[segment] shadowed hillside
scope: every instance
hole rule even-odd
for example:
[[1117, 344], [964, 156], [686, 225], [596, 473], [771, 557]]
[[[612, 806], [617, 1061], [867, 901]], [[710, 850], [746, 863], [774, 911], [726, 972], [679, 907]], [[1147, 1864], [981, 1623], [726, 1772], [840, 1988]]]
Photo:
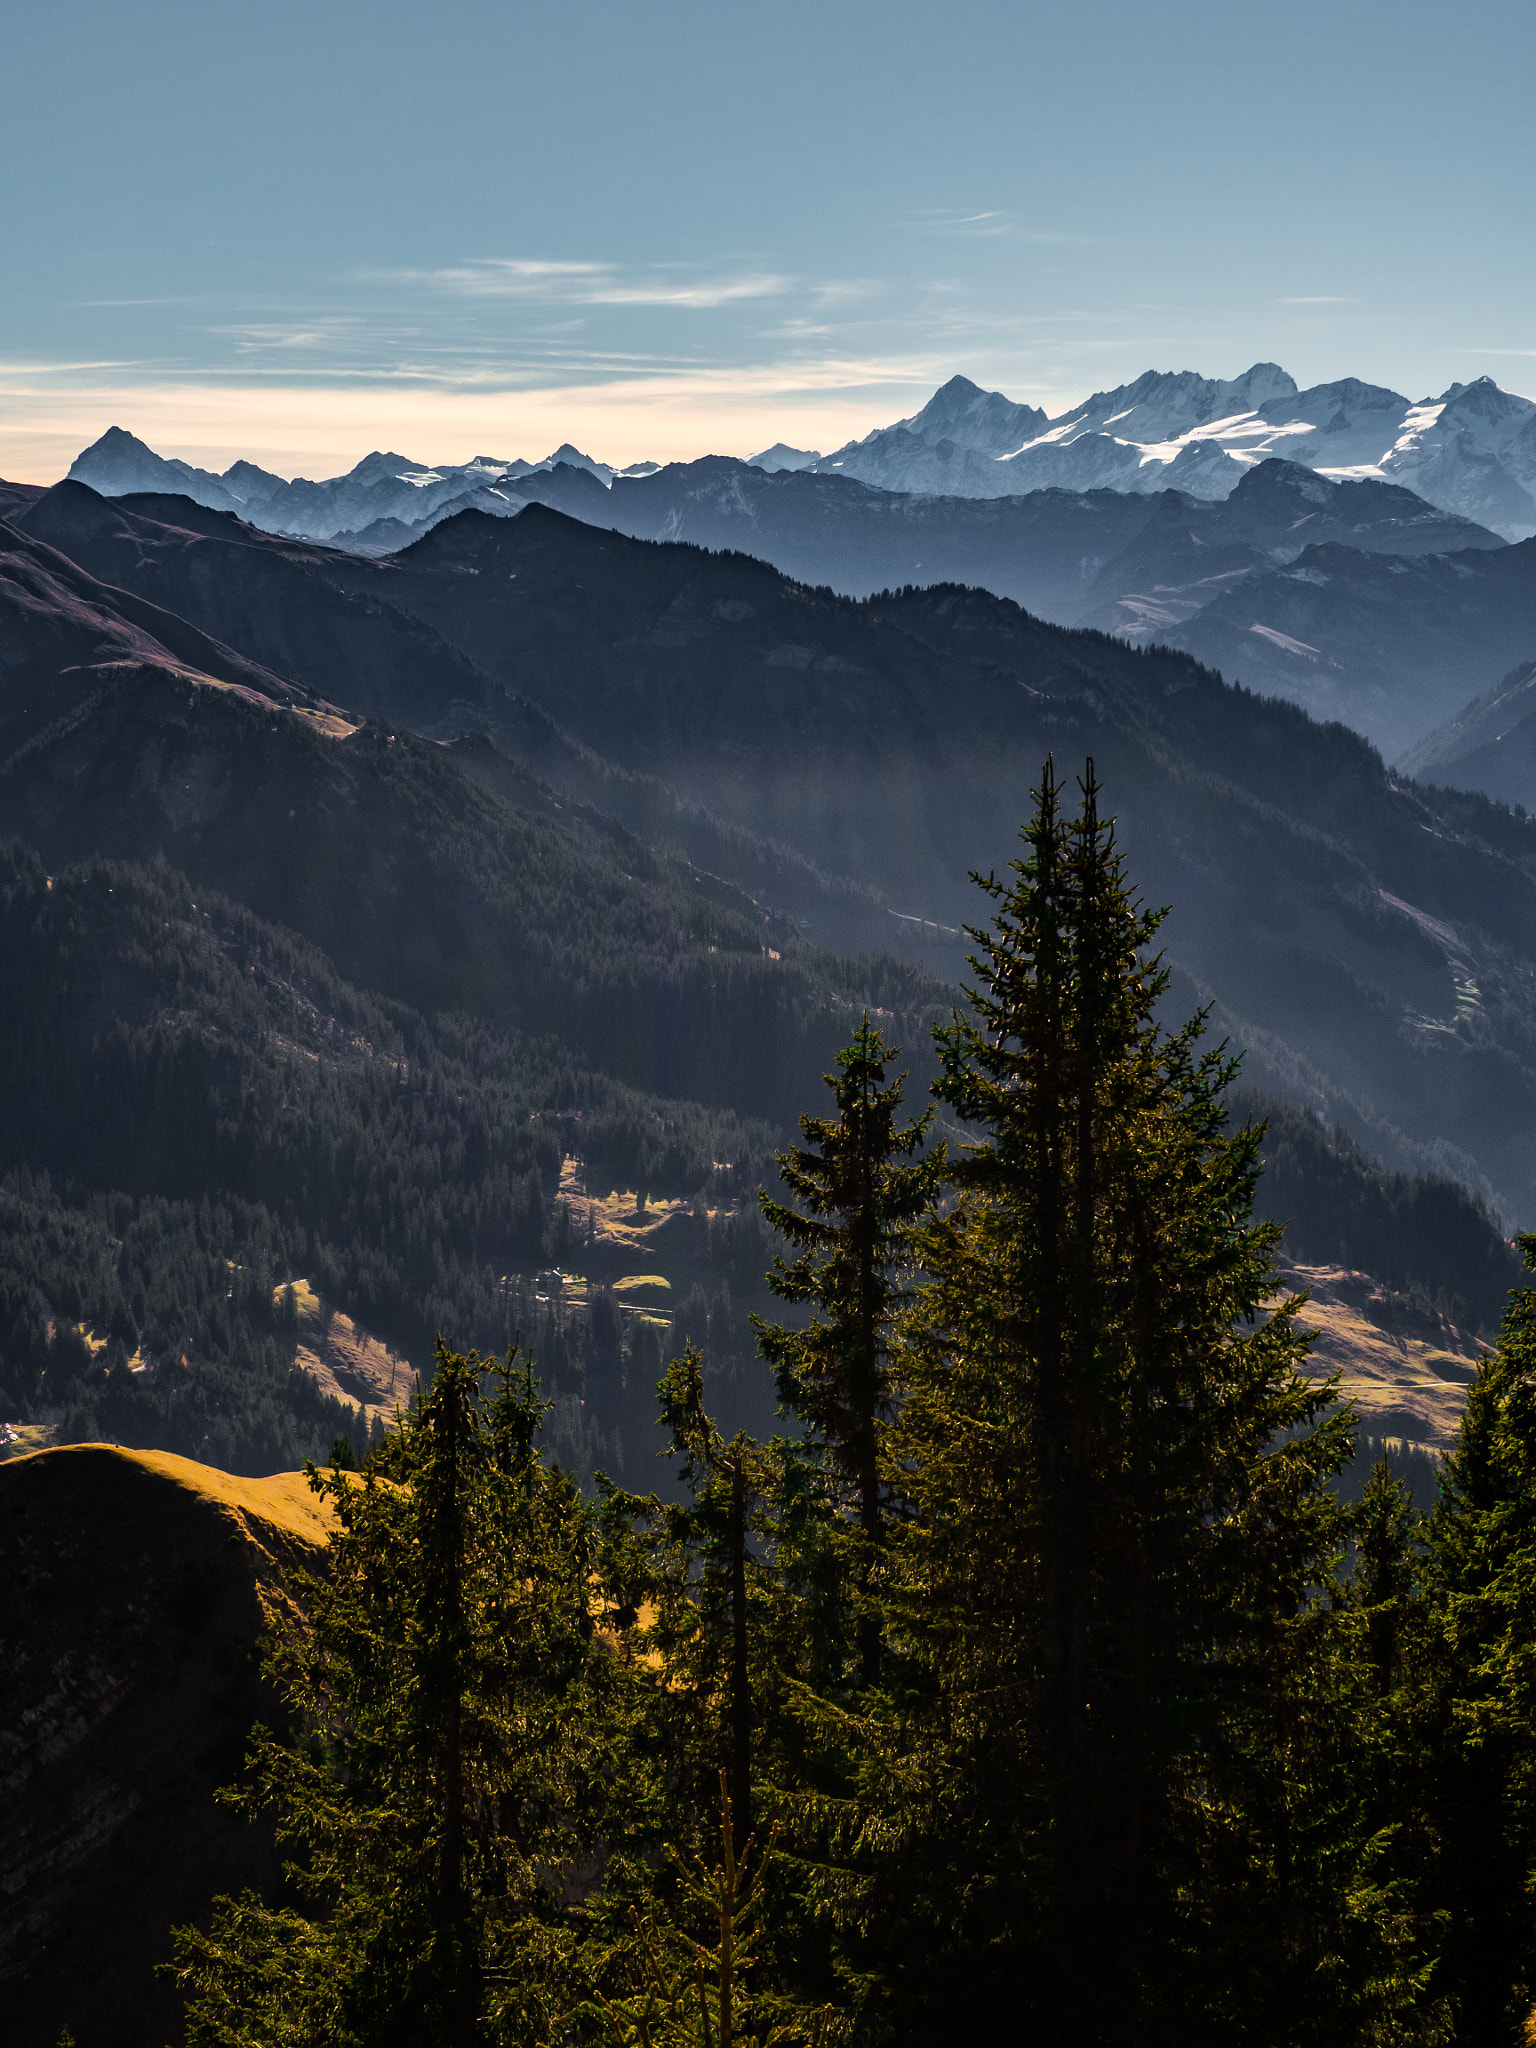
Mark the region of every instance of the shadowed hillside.
[[35, 1454], [0, 1465], [0, 2000], [8, 2042], [52, 2045], [67, 2025], [84, 2048], [160, 2048], [178, 2032], [179, 1999], [153, 1972], [169, 1956], [172, 1925], [203, 1916], [216, 1889], [274, 1882], [277, 1865], [270, 1834], [230, 1815], [212, 1796], [239, 1771], [251, 1722], [277, 1711], [257, 1669], [256, 1643], [286, 1568], [311, 1561], [327, 1527], [300, 1474], [243, 1481], [177, 1457], [90, 1445]]

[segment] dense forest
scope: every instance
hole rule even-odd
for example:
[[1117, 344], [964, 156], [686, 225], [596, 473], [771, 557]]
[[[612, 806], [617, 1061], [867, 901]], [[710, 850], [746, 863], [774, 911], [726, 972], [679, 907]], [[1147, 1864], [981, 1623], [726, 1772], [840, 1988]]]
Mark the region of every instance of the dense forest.
[[[781, 1159], [783, 1198], [764, 1201], [783, 1244], [758, 1332], [782, 1410], [771, 1440], [719, 1426], [695, 1344], [666, 1366], [657, 1390], [679, 1488], [670, 1500], [605, 1479], [585, 1496], [540, 1441], [549, 1408], [529, 1359], [438, 1351], [431, 1383], [357, 1472], [344, 1448], [313, 1477], [336, 1531], [269, 1652], [289, 1732], [258, 1730], [239, 1797], [274, 1817], [290, 1863], [280, 1896], [227, 1898], [177, 1942], [191, 2044], [486, 2044], [944, 2043], [1015, 2036], [1054, 2047], [1522, 2042], [1536, 1994], [1536, 1929], [1530, 1916], [1536, 1723], [1529, 1668], [1536, 1289], [1515, 1292], [1427, 1514], [1385, 1460], [1341, 1499], [1352, 1434], [1331, 1386], [1304, 1377], [1305, 1302], [1283, 1292], [1280, 1225], [1255, 1216], [1263, 1130], [1229, 1115], [1233, 1062], [1203, 1026], [1158, 1023], [1168, 978], [1097, 805], [1091, 769], [1075, 816], [1048, 775], [1020, 859], [991, 892], [971, 997], [939, 1035], [934, 1108], [909, 1105], [880, 1029], [861, 1024]], [[1456, 1214], [1446, 1195], [1371, 1176], [1347, 1142], [1292, 1133], [1339, 1160], [1337, 1214]]]
[[[0, 985], [0, 1160], [5, 1202], [0, 1388], [13, 1420], [53, 1419], [71, 1440], [100, 1437], [185, 1451], [240, 1470], [267, 1471], [321, 1451], [348, 1423], [292, 1370], [295, 1332], [282, 1326], [274, 1296], [301, 1276], [425, 1366], [439, 1328], [493, 1349], [540, 1314], [526, 1282], [542, 1265], [573, 1262], [583, 1249], [557, 1194], [563, 1158], [579, 1149], [588, 1178], [652, 1195], [696, 1199], [699, 1283], [684, 1296], [701, 1331], [721, 1335], [717, 1294], [760, 1292], [765, 1255], [756, 1221], [732, 1224], [771, 1157], [770, 1126], [691, 1102], [663, 1101], [572, 1065], [561, 1042], [501, 1034], [460, 1016], [434, 1020], [350, 988], [315, 949], [175, 874], [96, 862], [49, 877], [35, 856], [13, 844], [0, 855], [0, 944], [11, 969]], [[616, 1371], [601, 1301], [580, 1318], [541, 1313], [557, 1390], [577, 1399], [590, 1364], [599, 1406], [611, 1408]], [[740, 1328], [718, 1351], [726, 1366], [751, 1340]], [[642, 1341], [647, 1406], [655, 1375]]]
[[[93, 861], [50, 875], [36, 855], [12, 841], [0, 858], [0, 1196], [0, 1420], [47, 1423], [67, 1441], [99, 1438], [182, 1451], [243, 1472], [283, 1468], [368, 1431], [294, 1370], [295, 1332], [277, 1296], [300, 1278], [423, 1367], [439, 1330], [488, 1353], [524, 1334], [557, 1404], [551, 1427], [568, 1467], [645, 1472], [661, 1444], [652, 1389], [659, 1369], [692, 1336], [706, 1349], [716, 1405], [745, 1426], [770, 1431], [775, 1397], [747, 1318], [766, 1309], [764, 1278], [775, 1240], [755, 1211], [784, 1133], [779, 1120], [647, 1093], [573, 1062], [568, 1042], [497, 1028], [461, 1013], [423, 1014], [347, 983], [317, 948], [170, 869]], [[1260, 1210], [1289, 1224], [1292, 1256], [1358, 1265], [1473, 1328], [1494, 1329], [1519, 1266], [1495, 1219], [1457, 1183], [1386, 1171], [1343, 1134], [1284, 1101], [1235, 1094], [1232, 1113], [1267, 1119]], [[666, 1317], [627, 1317], [601, 1284], [579, 1303], [540, 1299], [540, 1269], [585, 1270], [592, 1258], [559, 1188], [569, 1158], [589, 1183], [687, 1203]], [[925, 1012], [882, 1006], [881, 962], [853, 966], [919, 1094], [932, 1067]], [[849, 997], [809, 1005], [798, 1071], [814, 1078], [858, 1013]]]

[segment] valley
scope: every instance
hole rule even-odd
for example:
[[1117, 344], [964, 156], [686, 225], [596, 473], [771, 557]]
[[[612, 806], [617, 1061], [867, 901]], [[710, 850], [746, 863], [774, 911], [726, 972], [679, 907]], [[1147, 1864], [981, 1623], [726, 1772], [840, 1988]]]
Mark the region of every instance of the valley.
[[[1510, 1233], [1536, 1222], [1536, 844], [1521, 656], [1536, 644], [1528, 541], [1380, 474], [1324, 474], [1285, 455], [1248, 463], [1193, 424], [1159, 484], [995, 493], [938, 426], [995, 441], [1042, 424], [953, 388], [927, 422], [830, 459], [762, 469], [720, 458], [618, 474], [581, 456], [401, 480], [381, 457], [338, 493], [173, 471], [119, 436], [73, 481], [0, 492], [0, 1413], [6, 1503], [118, 1499], [149, 1606], [200, 1515], [230, 1524], [217, 1624], [198, 1622], [174, 1700], [131, 1648], [60, 1768], [119, 1786], [137, 1714], [205, 1715], [201, 1659], [241, 1662], [284, 1560], [322, 1531], [296, 1467], [384, 1454], [443, 1334], [492, 1358], [516, 1344], [538, 1370], [546, 1450], [580, 1483], [686, 1493], [658, 1408], [658, 1382], [691, 1341], [717, 1426], [768, 1441], [784, 1424], [753, 1321], [783, 1314], [764, 1277], [781, 1246], [757, 1200], [861, 1018], [898, 1046], [916, 1110], [940, 1070], [932, 1033], [963, 999], [982, 875], [1009, 871], [1044, 763], [1100, 777], [1141, 899], [1166, 904], [1167, 1024], [1198, 1011], [1244, 1060], [1230, 1114], [1264, 1121], [1259, 1209], [1288, 1225], [1279, 1284], [1307, 1292], [1308, 1372], [1352, 1406], [1360, 1450], [1337, 1484], [1353, 1500], [1380, 1455], [1426, 1503], [1521, 1267]], [[208, 1822], [202, 1778], [172, 1796], [146, 1738], [142, 1781], [160, 1827], [186, 1827], [192, 1890], [268, 1871], [269, 1838]], [[74, 1899], [112, 1889], [145, 1821], [113, 1792], [90, 1840], [14, 1817]], [[23, 1872], [35, 1909], [1, 1931], [0, 1967], [44, 2010], [73, 1954], [65, 1921]], [[122, 1982], [191, 1906], [160, 1884], [123, 1923], [90, 1983]], [[1087, 415], [1038, 450], [1089, 463], [1106, 430]], [[261, 1709], [254, 1681], [219, 1704], [233, 1733]], [[20, 1615], [54, 1668], [79, 1654]]]
[[1449, 10], [869, 4], [185, 8], [73, 0], [6, 11], [0, 98], [12, 171], [0, 313], [0, 2048], [1536, 2048], [1536, 440], [1529, 6]]
[[[1459, 1267], [1425, 1243], [1397, 1273], [1382, 1238], [1373, 1285], [1466, 1298], [1471, 1328], [1491, 1328], [1515, 1268], [1501, 1233], [1536, 1214], [1536, 847], [1529, 822], [1490, 801], [1396, 778], [1363, 738], [1229, 683], [1123, 611], [1115, 633], [1056, 624], [1007, 597], [943, 582], [846, 597], [741, 552], [728, 508], [849, 533], [849, 505], [972, 546], [969, 517], [1014, 521], [1012, 557], [1048, 567], [1064, 515], [1101, 531], [1067, 610], [1133, 584], [1169, 593], [1195, 569], [1255, 586], [1330, 551], [1413, 578], [1465, 559], [1519, 589], [1523, 550], [1384, 481], [1332, 481], [1283, 461], [1251, 466], [1228, 497], [906, 498], [812, 468], [768, 472], [715, 462], [702, 495], [677, 471], [603, 477], [560, 461], [513, 479], [532, 494], [513, 517], [453, 511], [403, 549], [371, 555], [270, 532], [179, 494], [13, 489], [0, 535], [0, 790], [15, 845], [6, 857], [8, 1170], [79, 1250], [19, 1257], [8, 1381], [19, 1427], [137, 1439], [259, 1471], [345, 1434], [376, 1441], [441, 1326], [491, 1351], [522, 1330], [550, 1375], [556, 1436], [575, 1468], [642, 1470], [656, 1439], [651, 1383], [684, 1334], [706, 1337], [725, 1413], [767, 1430], [773, 1406], [749, 1327], [772, 1251], [754, 1197], [839, 1046], [865, 1009], [902, 1046], [915, 1102], [935, 1071], [927, 1034], [954, 1001], [977, 901], [968, 871], [1006, 867], [1043, 758], [1096, 762], [1140, 887], [1172, 908], [1170, 1017], [1207, 1004], [1257, 1088], [1359, 1138], [1372, 1174], [1473, 1189]], [[1343, 1159], [1310, 1147], [1306, 1172], [1273, 1177], [1299, 1233], [1337, 1202]], [[138, 1295], [108, 1269], [146, 1229], [182, 1254]], [[1379, 1338], [1339, 1306], [1363, 1361]], [[215, 1269], [242, 1276], [216, 1315]], [[1445, 1435], [1432, 1403], [1421, 1440]]]

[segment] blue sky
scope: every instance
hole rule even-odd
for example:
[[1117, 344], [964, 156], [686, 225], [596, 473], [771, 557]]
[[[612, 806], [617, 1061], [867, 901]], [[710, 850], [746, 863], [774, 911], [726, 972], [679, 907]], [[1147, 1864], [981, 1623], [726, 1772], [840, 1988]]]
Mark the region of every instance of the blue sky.
[[750, 450], [776, 438], [825, 449], [905, 412], [955, 370], [1052, 410], [1152, 367], [1227, 375], [1272, 358], [1306, 383], [1352, 373], [1419, 397], [1481, 374], [1536, 393], [1535, 147], [1536, 10], [1529, 3], [1078, 1], [1072, 6], [712, 0], [415, 1], [8, 0], [0, 100], [10, 191], [0, 230], [0, 474], [46, 481], [114, 421], [168, 452], [220, 466], [246, 452], [287, 473], [331, 474], [381, 444], [425, 460], [542, 454], [563, 438], [616, 461]]

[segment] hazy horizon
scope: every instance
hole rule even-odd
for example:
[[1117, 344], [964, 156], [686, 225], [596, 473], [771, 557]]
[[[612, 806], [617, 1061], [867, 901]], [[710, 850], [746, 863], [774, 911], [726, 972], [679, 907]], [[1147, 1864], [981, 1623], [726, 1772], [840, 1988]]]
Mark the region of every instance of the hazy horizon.
[[537, 458], [565, 439], [619, 464], [790, 444], [828, 449], [910, 412], [956, 370], [1051, 413], [1156, 366], [1232, 376], [1255, 360], [1278, 360], [1305, 386], [1353, 374], [1418, 397], [1487, 372], [1506, 388], [1536, 387], [1536, 284], [1518, 254], [1536, 186], [1523, 102], [1536, 55], [1536, 16], [1506, 0], [1454, 16], [1428, 3], [1330, 8], [1315, 0], [1246, 20], [1207, 0], [1176, 0], [1159, 10], [1095, 0], [1067, 15], [1033, 4], [782, 6], [593, 0], [561, 15], [474, 0], [429, 18], [392, 0], [312, 11], [283, 0], [255, 13], [67, 0], [14, 10], [0, 106], [27, 196], [6, 221], [7, 296], [0, 326], [0, 474], [46, 483], [113, 422], [164, 452], [214, 469], [243, 454], [285, 474], [330, 475], [390, 443], [435, 461], [488, 449]]
[[[159, 442], [124, 419], [111, 419], [70, 452], [69, 461], [115, 426], [133, 434], [161, 456], [179, 459], [219, 473], [241, 458], [259, 460], [262, 466], [289, 479], [305, 475], [318, 482], [343, 475], [374, 452], [391, 451], [430, 463], [453, 464], [466, 463], [483, 454], [507, 461], [523, 460], [541, 462], [563, 445], [572, 444], [584, 455], [622, 467], [631, 462], [687, 462], [709, 455], [722, 455], [744, 460], [780, 441], [799, 446], [781, 432], [762, 442], [735, 436], [739, 446], [697, 446], [685, 438], [681, 446], [659, 453], [652, 451], [615, 453], [605, 444], [588, 445], [578, 434], [560, 430], [561, 415], [550, 401], [534, 413], [508, 406], [506, 416], [520, 423], [510, 431], [521, 432], [530, 418], [539, 422], [549, 439], [547, 445], [492, 445], [494, 441], [507, 442], [508, 430], [495, 413], [496, 400], [485, 398], [485, 429], [473, 447], [466, 446], [461, 453], [451, 448], [406, 446], [412, 435], [385, 430], [366, 446], [358, 445], [350, 455], [340, 454], [333, 469], [297, 470], [253, 452], [249, 445], [228, 443], [197, 447], [172, 433]], [[870, 420], [821, 443], [818, 451], [824, 454], [874, 428], [889, 425], [893, 416]], [[1177, 368], [1213, 378], [1238, 376], [1250, 366], [1209, 370], [1185, 363]], [[1069, 410], [1093, 395], [1085, 390], [1067, 395], [1050, 409], [1054, 412]], [[48, 484], [58, 480], [69, 466], [67, 461], [55, 476], [13, 474], [14, 481]], [[937, 387], [922, 387], [910, 410], [917, 411]], [[392, 426], [388, 413], [381, 407], [377, 416], [379, 425], [387, 430]], [[725, 418], [726, 427], [738, 428], [750, 415]], [[602, 415], [589, 413], [599, 433], [604, 423]], [[423, 415], [423, 424], [429, 431], [438, 431], [430, 416]], [[410, 407], [404, 407], [397, 418], [413, 418]], [[1502, 387], [1529, 397], [1511, 382]], [[462, 436], [463, 421], [451, 423]], [[1150, 369], [1169, 369], [1173, 366], [1151, 364]], [[1526, 380], [1536, 391], [1536, 375]], [[174, 428], [174, 418], [166, 417], [167, 428]], [[1015, 399], [1018, 394], [1005, 390], [1003, 395]], [[1340, 374], [1360, 376], [1359, 369]], [[1379, 381], [1366, 376], [1361, 382]], [[967, 375], [963, 370], [949, 374]]]

